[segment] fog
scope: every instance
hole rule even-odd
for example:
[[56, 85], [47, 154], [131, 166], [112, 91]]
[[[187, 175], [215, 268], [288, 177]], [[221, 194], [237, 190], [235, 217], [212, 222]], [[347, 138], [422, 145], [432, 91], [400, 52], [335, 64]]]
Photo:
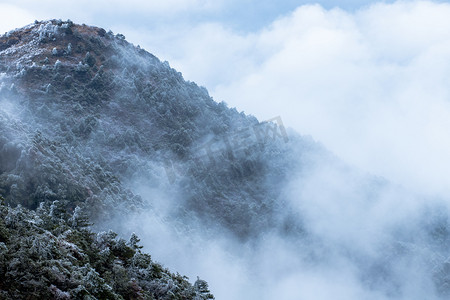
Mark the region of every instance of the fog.
[[[329, 162], [318, 163], [283, 185], [289, 204], [282, 209], [298, 212], [305, 234], [294, 233], [282, 234], [275, 228], [247, 241], [238, 239], [226, 229], [221, 230], [204, 228], [200, 220], [193, 219], [189, 222], [180, 224], [170, 219], [170, 207], [183, 203], [182, 195], [157, 194], [155, 190], [134, 189], [157, 207], [156, 211], [163, 214], [162, 219], [155, 218], [144, 212], [122, 221], [128, 232], [137, 232], [141, 238], [146, 250], [165, 265], [192, 278], [199, 276], [208, 280], [210, 287], [218, 299], [442, 299], [442, 295], [435, 294], [438, 283], [432, 280], [441, 270], [448, 254], [445, 239], [430, 231], [440, 226], [448, 226], [446, 221], [441, 225], [443, 215], [446, 220], [448, 213], [447, 205], [429, 198], [422, 198], [379, 178], [368, 178], [366, 174]], [[432, 227], [433, 219], [440, 225]], [[283, 212], [279, 212], [281, 220]]]
[[[302, 6], [259, 31], [246, 34], [236, 32], [218, 24], [201, 24], [180, 33], [164, 32], [174, 42], [158, 35], [161, 46], [155, 46], [184, 76], [207, 86], [213, 96], [264, 120], [273, 117], [273, 111], [281, 115], [285, 124], [301, 133], [310, 135], [333, 153], [319, 153], [284, 182], [267, 182], [267, 186], [282, 187], [285, 211], [295, 212], [302, 227], [301, 234], [280, 234], [276, 227], [248, 241], [240, 241], [227, 230], [205, 229], [202, 222], [194, 218], [190, 224], [174, 224], [162, 221], [155, 223], [144, 213], [127, 225], [129, 231], [137, 231], [145, 245], [155, 258], [192, 278], [206, 278], [218, 299], [439, 299], [446, 296], [437, 292], [446, 282], [435, 277], [446, 278], [444, 266], [448, 256], [446, 233], [448, 229], [448, 157], [450, 142], [448, 134], [450, 109], [447, 88], [450, 5], [416, 1], [373, 5], [354, 12], [337, 9], [327, 10], [318, 5]], [[169, 216], [172, 204], [183, 203], [183, 195], [162, 195], [155, 200], [154, 193], [137, 188], [143, 198], [157, 203]], [[170, 52], [174, 44], [178, 52]]]
[[[391, 4], [376, 3], [354, 12], [337, 9], [327, 10], [318, 5], [301, 6], [291, 13], [278, 19], [259, 31], [246, 34], [231, 30], [219, 24], [201, 24], [171, 37], [154, 46], [178, 69], [187, 77], [208, 87], [213, 97], [263, 119], [270, 118], [274, 112], [282, 116], [286, 124], [301, 133], [311, 135], [344, 160], [361, 168], [412, 188], [430, 192], [448, 192], [448, 182], [446, 157], [449, 152], [448, 119], [449, 108], [447, 83], [448, 73], [448, 41], [450, 6], [446, 3], [438, 3], [423, 1], [404, 1]], [[171, 51], [173, 43], [177, 45], [175, 51]]]
[[[447, 98], [449, 4], [426, 1], [402, 1], [389, 4], [374, 2], [355, 11], [337, 8], [325, 9], [319, 5], [304, 5], [251, 32], [233, 28], [219, 21], [197, 19], [187, 23], [150, 27], [112, 24], [113, 29], [122, 32], [132, 41], [168, 61], [187, 78], [207, 87], [213, 97], [263, 119], [271, 118], [274, 113], [282, 116], [288, 126], [295, 128], [299, 133], [311, 135], [344, 160], [360, 168], [420, 191], [444, 193], [448, 192], [448, 176], [442, 176], [449, 167], [444, 161], [450, 146], [447, 133], [449, 108]], [[192, 12], [202, 7], [193, 5]]]

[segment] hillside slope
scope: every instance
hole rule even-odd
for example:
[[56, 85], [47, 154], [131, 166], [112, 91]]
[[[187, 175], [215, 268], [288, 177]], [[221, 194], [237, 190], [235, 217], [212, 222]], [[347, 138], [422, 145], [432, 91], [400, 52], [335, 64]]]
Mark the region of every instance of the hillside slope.
[[53, 20], [48, 22], [40, 22], [0, 37], [0, 73], [2, 77], [1, 97], [3, 105], [1, 128], [4, 133], [0, 146], [4, 149], [0, 156], [3, 162], [0, 178], [0, 191], [9, 203], [19, 203], [30, 208], [36, 208], [41, 201], [63, 200], [70, 209], [85, 202], [94, 218], [108, 219], [114, 212], [152, 204], [152, 200], [144, 201], [128, 188], [134, 179], [144, 180], [147, 186], [166, 186], [166, 190], [178, 189], [185, 203], [180, 203], [176, 218], [187, 213], [207, 221], [213, 219], [242, 238], [247, 238], [264, 228], [275, 226], [270, 214], [280, 190], [266, 187], [265, 181], [282, 182], [289, 163], [281, 157], [291, 149], [286, 146], [287, 137], [277, 121], [261, 124], [254, 118], [240, 113], [212, 100], [205, 89], [184, 80], [180, 74], [152, 55], [126, 42], [122, 36], [109, 33], [102, 29]]

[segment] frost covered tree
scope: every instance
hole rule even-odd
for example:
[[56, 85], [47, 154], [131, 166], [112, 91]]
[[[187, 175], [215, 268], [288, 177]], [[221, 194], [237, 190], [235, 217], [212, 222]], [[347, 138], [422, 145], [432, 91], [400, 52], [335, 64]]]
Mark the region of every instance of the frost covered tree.
[[112, 232], [95, 234], [90, 231], [80, 208], [76, 208], [72, 214], [60, 211], [60, 202], [56, 201], [51, 205], [41, 204], [35, 212], [20, 206], [13, 208], [0, 204], [0, 299], [211, 299], [212, 296], [205, 294], [205, 288], [191, 285], [186, 278], [171, 272], [153, 261], [149, 255], [141, 252], [142, 247], [138, 245], [139, 238], [134, 234], [128, 243]]

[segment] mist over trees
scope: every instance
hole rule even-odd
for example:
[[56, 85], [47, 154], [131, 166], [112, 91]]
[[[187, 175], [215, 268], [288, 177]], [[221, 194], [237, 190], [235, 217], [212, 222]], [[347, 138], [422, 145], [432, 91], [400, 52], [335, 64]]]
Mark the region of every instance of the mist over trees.
[[65, 207], [56, 200], [51, 205], [43, 203], [34, 211], [19, 206], [12, 208], [1, 204], [0, 209], [0, 298], [5, 299], [153, 299], [213, 299], [205, 282], [198, 279], [193, 286], [187, 281], [187, 277], [171, 273], [159, 264], [154, 262], [149, 255], [141, 252], [138, 237], [133, 234], [128, 241], [117, 237], [113, 231], [94, 233], [88, 229], [89, 222], [87, 216], [83, 215], [78, 206], [72, 215], [68, 214]]

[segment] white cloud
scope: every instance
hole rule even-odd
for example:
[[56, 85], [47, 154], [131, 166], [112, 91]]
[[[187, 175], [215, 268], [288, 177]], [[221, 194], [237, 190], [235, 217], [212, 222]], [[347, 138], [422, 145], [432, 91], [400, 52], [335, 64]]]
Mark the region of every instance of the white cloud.
[[103, 27], [107, 29], [117, 29], [119, 32], [121, 28], [143, 26], [148, 29], [162, 25], [162, 27], [170, 27], [187, 22], [191, 19], [195, 19], [197, 15], [211, 14], [218, 11], [223, 5], [224, 1], [198, 0], [177, 0], [155, 1], [130, 0], [126, 1], [120, 0], [105, 1], [107, 0], [93, 1], [83, 0], [58, 3], [48, 0], [37, 1], [23, 0], [17, 0], [13, 1], [0, 1], [0, 30], [8, 31], [16, 27], [21, 27], [30, 23], [35, 20], [58, 19], [70, 19], [77, 23], [84, 23]]
[[33, 14], [25, 10], [13, 5], [2, 3], [0, 3], [0, 34], [2, 34], [16, 28], [19, 28], [32, 22], [35, 20]]
[[126, 1], [118, 0], [113, 0], [109, 1], [103, 0], [95, 1], [82, 0], [55, 4], [55, 2], [50, 0], [42, 0], [38, 2], [29, 0], [16, 0], [13, 4], [22, 7], [26, 7], [33, 11], [43, 11], [52, 8], [52, 13], [59, 12], [71, 12], [77, 14], [85, 13], [86, 14], [97, 14], [114, 12], [118, 16], [124, 15], [131, 12], [141, 14], [152, 14], [161, 13], [166, 15], [189, 11], [207, 11], [213, 9], [218, 6], [221, 1], [201, 0], [174, 0], [158, 1], [152, 0], [148, 1], [136, 0], [130, 0]]
[[433, 193], [448, 191], [450, 163], [450, 117], [449, 87], [450, 57], [450, 4], [421, 1], [405, 1], [391, 4], [376, 4], [354, 12], [349, 12], [338, 9], [326, 10], [318, 5], [301, 6], [291, 14], [277, 20], [259, 32], [247, 34], [233, 31], [219, 24], [193, 26], [178, 33], [172, 32], [171, 39], [165, 39], [163, 45], [152, 44], [151, 48], [183, 73], [185, 77], [207, 87], [216, 100], [221, 100], [264, 119], [280, 114], [287, 124], [304, 134], [310, 134], [346, 161], [410, 187]]

